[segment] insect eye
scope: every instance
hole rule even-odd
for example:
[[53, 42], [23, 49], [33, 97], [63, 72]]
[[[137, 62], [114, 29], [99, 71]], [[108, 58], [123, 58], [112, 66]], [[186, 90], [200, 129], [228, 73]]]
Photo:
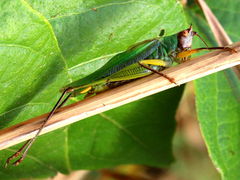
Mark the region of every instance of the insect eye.
[[188, 30], [184, 30], [186, 31], [183, 31], [183, 36], [185, 36], [185, 38], [188, 34], [189, 33]]

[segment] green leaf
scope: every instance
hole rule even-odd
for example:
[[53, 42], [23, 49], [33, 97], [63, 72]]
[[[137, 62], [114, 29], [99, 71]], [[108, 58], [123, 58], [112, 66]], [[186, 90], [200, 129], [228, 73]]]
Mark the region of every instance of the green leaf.
[[[240, 165], [240, 151], [239, 147], [240, 141], [240, 129], [238, 128], [240, 123], [240, 103], [239, 99], [240, 89], [240, 82], [231, 69], [200, 79], [196, 81], [195, 85], [196, 91], [196, 102], [199, 122], [203, 136], [209, 152], [209, 154], [216, 167], [224, 179], [239, 179], [240, 175], [239, 171]], [[237, 20], [238, 16], [237, 12], [240, 1], [226, 1], [222, 0], [218, 1], [208, 0], [207, 2], [210, 7], [218, 18], [227, 32], [229, 34], [233, 41], [237, 41], [240, 37], [239, 32], [240, 24]], [[202, 33], [210, 40], [211, 44], [216, 45], [216, 44], [208, 26], [203, 16], [199, 16], [200, 11], [195, 7], [197, 9], [191, 8], [189, 12], [194, 20], [194, 22]]]
[[[111, 57], [115, 54], [125, 50], [131, 45], [139, 41], [155, 37], [159, 34], [160, 29], [166, 29], [166, 35], [173, 34], [183, 29], [186, 23], [180, 4], [175, 1], [158, 0], [144, 1], [143, 0], [135, 1], [130, 0], [122, 1], [104, 0], [106, 1], [86, 1], [82, 2], [76, 1], [71, 1], [70, 6], [62, 4], [63, 1], [55, 1], [53, 4], [52, 0], [42, 2], [33, 0], [28, 2], [42, 14], [47, 17], [53, 28], [57, 38], [64, 57], [67, 59], [67, 64], [71, 77], [74, 79], [85, 76], [101, 66]], [[91, 9], [96, 7], [96, 11]], [[93, 64], [96, 68], [91, 68]], [[106, 59], [103, 61], [100, 59]]]
[[[1, 102], [0, 106], [1, 120], [1, 127], [5, 127], [12, 124], [34, 116], [39, 115], [49, 110], [50, 107], [48, 99], [54, 100], [56, 97], [52, 95], [57, 93], [59, 88], [67, 82], [67, 70], [56, 39], [51, 26], [46, 20], [46, 19], [32, 9], [23, 1], [1, 1], [0, 4], [0, 56], [1, 63], [0, 72], [1, 91], [0, 96]], [[38, 108], [41, 110], [34, 112]], [[25, 118], [21, 117], [24, 113]]]
[[[78, 79], [91, 73], [108, 61], [114, 54], [124, 51], [129, 46], [144, 39], [156, 37], [161, 29], [165, 29], [168, 35], [178, 32], [185, 27], [186, 22], [180, 4], [174, 0], [138, 1], [88, 1], [82, 2], [70, 0], [66, 1], [51, 1], [1, 0], [0, 5], [0, 55], [1, 65], [0, 70], [1, 78], [0, 82], [1, 94], [0, 116], [2, 129], [6, 127], [50, 111], [60, 95], [59, 89], [73, 80]], [[102, 114], [50, 133], [38, 138], [36, 142], [31, 149], [27, 157], [20, 166], [6, 169], [0, 169], [1, 177], [15, 179], [30, 177], [40, 177], [53, 176], [59, 171], [65, 173], [78, 169], [92, 169], [115, 166], [121, 164], [136, 163], [162, 167], [168, 166], [173, 159], [171, 151], [171, 141], [174, 130], [174, 113], [181, 95], [182, 88], [171, 90]], [[1, 165], [20, 145], [1, 151]], [[91, 9], [97, 7], [97, 11]]]
[[209, 153], [215, 165], [218, 169], [222, 176], [228, 179], [236, 179], [240, 176], [239, 169], [240, 163], [239, 158], [240, 152], [239, 148], [240, 140], [239, 142], [240, 134], [239, 126], [240, 122], [240, 104], [235, 97], [224, 74], [224, 71], [204, 78], [196, 82], [197, 106], [198, 116], [200, 123], [202, 132], [207, 145], [209, 150]]

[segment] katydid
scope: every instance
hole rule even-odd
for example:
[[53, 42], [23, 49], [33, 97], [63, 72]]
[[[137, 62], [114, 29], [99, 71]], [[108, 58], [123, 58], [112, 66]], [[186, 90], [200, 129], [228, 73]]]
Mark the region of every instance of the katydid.
[[233, 52], [236, 50], [226, 47], [208, 47], [193, 49], [191, 49], [192, 44], [192, 40], [195, 35], [201, 38], [190, 26], [190, 27], [174, 35], [164, 37], [160, 36], [153, 39], [143, 41], [134, 45], [124, 52], [116, 55], [112, 58], [102, 67], [93, 73], [86, 77], [69, 84], [62, 89], [62, 94], [52, 110], [44, 121], [34, 137], [26, 142], [17, 152], [7, 159], [5, 167], [9, 164], [11, 160], [19, 156], [21, 157], [14, 162], [13, 165], [18, 165], [25, 158], [28, 151], [48, 121], [57, 110], [64, 105], [65, 102], [71, 97], [86, 93], [86, 96], [90, 96], [106, 90], [112, 88], [119, 86], [133, 80], [147, 76], [153, 73], [156, 73], [165, 78], [171, 82], [176, 84], [173, 78], [168, 76], [161, 72], [164, 69], [172, 66], [174, 62], [181, 63], [189, 59], [191, 55], [203, 50], [209, 50], [224, 49]]

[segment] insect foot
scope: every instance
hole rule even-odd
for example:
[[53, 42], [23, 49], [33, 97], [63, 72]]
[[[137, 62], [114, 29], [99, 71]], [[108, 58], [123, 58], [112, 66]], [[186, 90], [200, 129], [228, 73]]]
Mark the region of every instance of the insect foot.
[[237, 51], [233, 48], [228, 47], [224, 47], [225, 50], [228, 51], [233, 54], [233, 53], [237, 53]]

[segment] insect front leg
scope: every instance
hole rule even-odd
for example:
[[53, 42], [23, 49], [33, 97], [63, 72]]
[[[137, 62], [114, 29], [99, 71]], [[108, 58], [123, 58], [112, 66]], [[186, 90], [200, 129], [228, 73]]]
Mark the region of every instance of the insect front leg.
[[178, 85], [175, 81], [174, 78], [172, 78], [163, 73], [156, 70], [150, 67], [149, 65], [152, 65], [165, 67], [169, 67], [170, 65], [169, 63], [163, 60], [159, 59], [149, 59], [145, 60], [142, 60], [138, 62], [139, 64], [140, 65], [145, 68], [165, 78], [170, 82], [175, 84]]

